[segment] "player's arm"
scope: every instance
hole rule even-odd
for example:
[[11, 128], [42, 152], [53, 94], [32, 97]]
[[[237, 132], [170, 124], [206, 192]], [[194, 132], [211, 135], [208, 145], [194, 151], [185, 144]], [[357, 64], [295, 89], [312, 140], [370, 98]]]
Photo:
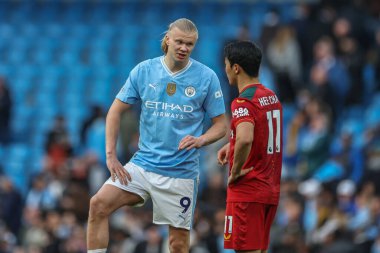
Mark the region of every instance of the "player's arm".
[[212, 119], [212, 126], [202, 135], [198, 137], [196, 137], [188, 135], [185, 137], [180, 141], [178, 149], [185, 149], [189, 150], [193, 148], [199, 148], [203, 146], [208, 145], [222, 138], [226, 135], [227, 131], [227, 129], [226, 118], [224, 114], [222, 114], [213, 118]]
[[247, 122], [245, 121], [238, 124], [236, 128], [236, 140], [234, 150], [233, 166], [232, 167], [230, 176], [228, 180], [228, 184], [234, 182], [235, 180], [251, 171], [254, 168], [245, 169], [241, 169], [247, 160], [250, 152], [254, 137], [254, 124], [251, 122]]
[[126, 170], [125, 170], [117, 158], [116, 147], [120, 125], [120, 121], [122, 113], [129, 108], [131, 108], [129, 104], [124, 103], [117, 99], [115, 99], [109, 110], [107, 114], [106, 123], [106, 152], [107, 166], [111, 174], [112, 180], [114, 182], [117, 176], [122, 184], [127, 184], [127, 177], [130, 181], [132, 179]]
[[219, 116], [212, 118], [212, 126], [202, 135], [199, 138], [203, 139], [203, 144], [202, 146], [208, 145], [222, 138], [226, 135], [227, 131], [227, 123], [226, 118], [224, 114], [219, 115]]
[[230, 152], [230, 143], [226, 143], [218, 152], [217, 155], [217, 159], [220, 165], [224, 165], [227, 164]]

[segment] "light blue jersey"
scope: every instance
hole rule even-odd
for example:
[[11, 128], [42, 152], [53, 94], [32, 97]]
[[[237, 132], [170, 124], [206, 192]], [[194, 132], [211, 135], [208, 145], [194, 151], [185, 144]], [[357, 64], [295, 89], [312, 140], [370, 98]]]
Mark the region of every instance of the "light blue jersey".
[[210, 119], [225, 113], [224, 101], [219, 81], [215, 73], [208, 67], [192, 59], [185, 68], [173, 74], [166, 65], [163, 56], [147, 60], [137, 65], [131, 72], [125, 84], [118, 94], [116, 98], [127, 104], [134, 104], [141, 99], [140, 132], [139, 149], [130, 161], [148, 171], [165, 176], [179, 178], [197, 178], [199, 171], [199, 151], [194, 148], [190, 150], [178, 150], [179, 142], [187, 135], [198, 137], [203, 134], [203, 122], [206, 112]]

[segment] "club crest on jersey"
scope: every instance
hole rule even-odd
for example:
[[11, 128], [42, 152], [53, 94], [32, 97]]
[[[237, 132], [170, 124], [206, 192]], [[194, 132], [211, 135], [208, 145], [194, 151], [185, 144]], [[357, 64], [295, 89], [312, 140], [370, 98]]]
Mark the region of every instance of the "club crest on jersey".
[[171, 96], [175, 94], [176, 90], [176, 84], [174, 83], [168, 83], [167, 86], [166, 91], [169, 96]]
[[194, 87], [193, 86], [190, 86], [186, 87], [185, 91], [185, 95], [188, 97], [193, 97], [195, 95], [196, 91]]

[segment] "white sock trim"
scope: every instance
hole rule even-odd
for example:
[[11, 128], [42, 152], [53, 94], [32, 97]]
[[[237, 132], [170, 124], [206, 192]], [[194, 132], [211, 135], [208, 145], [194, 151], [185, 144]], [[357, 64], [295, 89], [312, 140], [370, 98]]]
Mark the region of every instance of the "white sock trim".
[[107, 249], [108, 248], [103, 248], [105, 249], [99, 249], [89, 250], [86, 252], [91, 253], [106, 253]]

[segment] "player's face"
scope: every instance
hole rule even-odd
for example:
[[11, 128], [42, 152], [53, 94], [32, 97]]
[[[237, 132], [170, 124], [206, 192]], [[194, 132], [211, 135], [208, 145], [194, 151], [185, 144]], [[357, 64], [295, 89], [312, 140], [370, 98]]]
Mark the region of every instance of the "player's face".
[[174, 27], [169, 33], [168, 31], [166, 42], [168, 46], [168, 51], [167, 53], [170, 57], [176, 61], [183, 62], [187, 62], [189, 58], [192, 51], [193, 50], [197, 40], [197, 34], [195, 33], [187, 33], [182, 31], [176, 27]]
[[225, 60], [225, 71], [230, 85], [235, 85], [236, 83], [236, 76], [234, 70], [234, 69], [231, 65], [228, 59], [226, 57]]

